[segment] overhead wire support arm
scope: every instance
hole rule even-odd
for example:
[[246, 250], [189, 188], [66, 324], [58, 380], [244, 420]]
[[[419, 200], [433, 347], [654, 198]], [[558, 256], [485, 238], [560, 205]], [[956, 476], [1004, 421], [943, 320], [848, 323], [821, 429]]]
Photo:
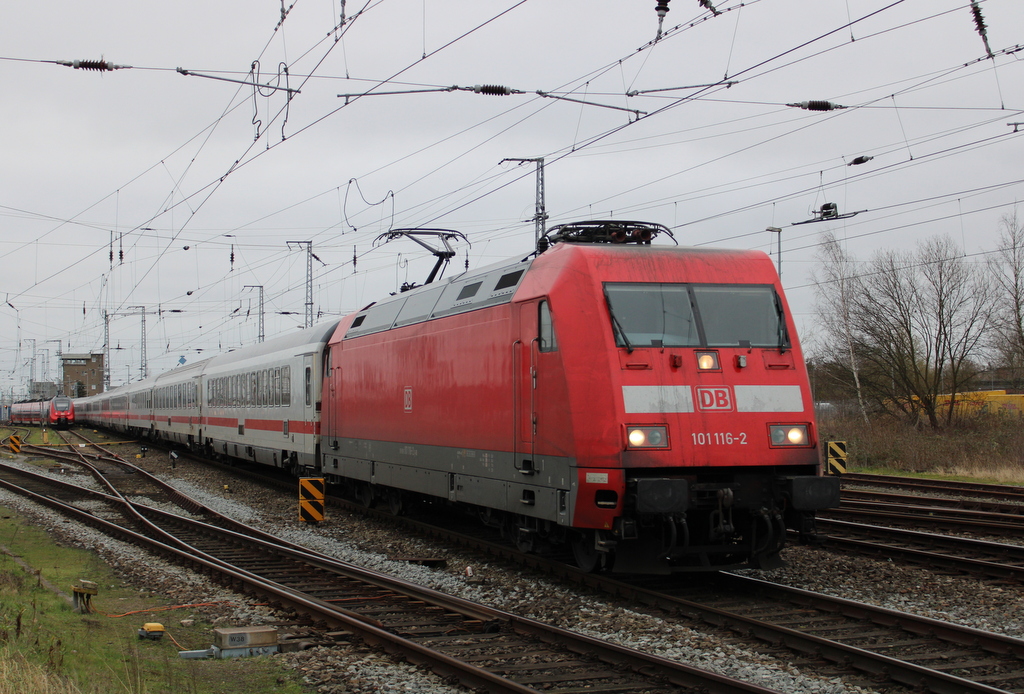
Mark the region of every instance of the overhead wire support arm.
[[680, 90], [708, 88], [721, 86], [730, 87], [739, 83], [739, 80], [727, 80], [704, 84], [689, 85], [674, 87], [640, 90], [633, 90], [626, 92], [626, 97], [631, 97], [648, 94]]
[[[494, 85], [484, 84], [471, 87], [463, 87], [456, 85], [445, 87], [389, 91], [379, 91], [338, 94], [338, 98], [350, 99], [371, 96], [398, 95], [429, 93], [443, 93], [461, 91], [494, 96], [500, 96], [524, 94], [531, 93], [526, 91], [515, 89], [501, 85]], [[563, 96], [540, 90], [536, 90], [534, 93], [542, 97], [568, 101], [580, 104], [630, 112], [634, 114], [638, 119], [647, 112], [629, 108], [603, 104]]]
[[638, 120], [643, 116], [648, 115], [648, 112], [630, 108], [604, 104], [587, 101], [554, 94], [537, 90], [535, 93], [541, 97], [567, 101], [590, 106], [595, 106], [615, 110], [625, 111], [634, 114]]
[[797, 222], [792, 222], [790, 226], [827, 221], [840, 220], [850, 218], [868, 210], [862, 210], [840, 214], [835, 203], [824, 203], [819, 210], [814, 210], [812, 219]]
[[175, 71], [185, 76], [192, 76], [221, 81], [245, 85], [262, 89], [278, 90], [287, 92], [290, 94], [297, 94], [302, 92], [298, 89], [267, 84], [260, 84], [252, 81], [235, 79], [204, 74], [195, 72], [179, 67]]
[[479, 94], [498, 96], [528, 93], [523, 91], [514, 89], [500, 85], [476, 85], [472, 87], [463, 87], [454, 85], [449, 87], [444, 87], [390, 91], [379, 91], [343, 94], [338, 94], [337, 97], [348, 99], [369, 96], [400, 95], [426, 93], [444, 93], [458, 91], [472, 92]]

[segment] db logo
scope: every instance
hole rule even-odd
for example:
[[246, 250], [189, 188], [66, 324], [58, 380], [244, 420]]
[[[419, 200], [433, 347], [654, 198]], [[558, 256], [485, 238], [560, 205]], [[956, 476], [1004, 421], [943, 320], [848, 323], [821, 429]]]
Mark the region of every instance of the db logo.
[[410, 387], [404, 387], [404, 412], [411, 412], [413, 408], [413, 389]]
[[733, 409], [731, 394], [729, 387], [695, 387], [698, 407], [701, 410], [729, 411]]

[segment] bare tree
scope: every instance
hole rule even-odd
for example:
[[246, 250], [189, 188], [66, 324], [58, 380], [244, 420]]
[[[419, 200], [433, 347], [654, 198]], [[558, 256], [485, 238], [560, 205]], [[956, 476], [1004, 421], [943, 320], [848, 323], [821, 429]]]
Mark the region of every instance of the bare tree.
[[1003, 216], [1000, 223], [1002, 230], [998, 242], [997, 255], [988, 265], [996, 284], [997, 291], [993, 324], [996, 338], [991, 346], [998, 355], [1002, 366], [1009, 369], [1015, 374], [1020, 374], [1024, 366], [1024, 223], [1018, 218], [1016, 209], [1011, 213]]
[[[849, 275], [854, 261], [842, 253], [835, 242], [823, 249], [821, 278], [833, 277], [832, 290], [819, 283], [819, 310], [832, 317], [839, 335], [845, 334], [848, 345], [846, 358], [860, 398], [870, 397], [876, 408], [939, 428], [953, 421], [957, 397], [977, 373], [975, 365], [983, 346], [981, 341], [992, 316], [992, 291], [984, 273], [964, 259], [960, 250], [950, 238], [942, 237], [923, 241], [913, 253], [895, 250], [879, 251], [859, 275]], [[836, 289], [845, 285], [847, 292]]]
[[817, 257], [819, 263], [811, 274], [816, 286], [817, 312], [826, 333], [826, 341], [823, 345], [828, 356], [848, 369], [853, 381], [859, 410], [865, 422], [870, 424], [865, 405], [851, 326], [851, 316], [850, 312], [853, 296], [861, 289], [854, 261], [842, 247], [831, 230], [823, 234]]

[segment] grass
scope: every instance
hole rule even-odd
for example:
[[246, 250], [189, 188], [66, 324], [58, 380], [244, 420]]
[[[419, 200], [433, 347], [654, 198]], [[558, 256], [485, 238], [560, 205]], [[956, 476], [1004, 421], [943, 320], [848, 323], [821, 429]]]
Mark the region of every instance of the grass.
[[[92, 551], [57, 546], [45, 532], [0, 506], [0, 541], [11, 553], [0, 553], [0, 694], [172, 694], [261, 694], [265, 692], [300, 694], [303, 690], [296, 675], [262, 658], [230, 660], [186, 660], [178, 657], [178, 647], [168, 637], [160, 641], [138, 640], [136, 631], [144, 622], [161, 622], [184, 649], [206, 649], [212, 642], [212, 627], [193, 610], [158, 611], [165, 606], [157, 597], [143, 597], [136, 588], [124, 584]], [[79, 614], [47, 584], [67, 592], [81, 578], [98, 582], [100, 589], [93, 606], [103, 614]], [[178, 623], [185, 617], [196, 617], [196, 623], [187, 629]], [[108, 616], [134, 613], [125, 617]]]
[[858, 417], [822, 416], [817, 423], [821, 440], [846, 440], [848, 452], [848, 469], [852, 472], [874, 472], [880, 474], [918, 475], [1024, 486], [1024, 420], [1017, 416], [985, 415], [976, 417], [940, 431], [915, 428], [891, 419], [875, 420], [867, 425]]

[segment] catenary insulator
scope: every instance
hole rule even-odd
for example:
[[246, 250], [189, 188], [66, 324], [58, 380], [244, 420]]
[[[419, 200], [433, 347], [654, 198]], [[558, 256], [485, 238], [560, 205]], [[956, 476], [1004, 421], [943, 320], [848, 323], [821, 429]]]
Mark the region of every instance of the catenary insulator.
[[828, 111], [847, 108], [844, 106], [827, 101], [821, 100], [812, 100], [808, 101], [787, 104], [786, 106], [800, 108], [813, 111]]
[[849, 166], [864, 164], [873, 159], [873, 156], [862, 155], [853, 159], [848, 165]]
[[74, 69], [78, 69], [102, 71], [111, 71], [115, 69], [115, 67], [113, 63], [109, 61], [72, 60], [72, 66]]
[[508, 95], [512, 94], [512, 90], [507, 87], [499, 85], [475, 85], [472, 90], [476, 93], [488, 95]]
[[110, 61], [98, 60], [83, 60], [63, 61], [52, 61], [60, 65], [79, 69], [101, 71], [109, 71], [130, 68], [130, 65], [116, 65]]

